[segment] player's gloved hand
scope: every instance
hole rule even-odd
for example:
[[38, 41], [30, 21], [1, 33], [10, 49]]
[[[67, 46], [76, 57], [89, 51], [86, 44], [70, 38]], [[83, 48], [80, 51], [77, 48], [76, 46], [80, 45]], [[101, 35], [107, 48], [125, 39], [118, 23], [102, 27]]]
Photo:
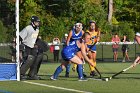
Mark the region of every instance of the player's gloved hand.
[[94, 63], [90, 61], [89, 64], [94, 67]]

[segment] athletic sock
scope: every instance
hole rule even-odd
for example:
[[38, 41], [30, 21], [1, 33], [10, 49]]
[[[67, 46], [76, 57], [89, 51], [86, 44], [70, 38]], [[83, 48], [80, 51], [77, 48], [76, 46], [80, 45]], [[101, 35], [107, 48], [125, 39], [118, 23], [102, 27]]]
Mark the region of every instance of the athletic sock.
[[58, 76], [63, 70], [61, 66], [59, 66], [55, 71], [54, 76], [53, 74], [54, 78], [55, 80]]
[[82, 64], [78, 64], [77, 66], [77, 70], [79, 78], [83, 78], [83, 65]]
[[93, 67], [96, 67], [96, 62], [92, 60], [94, 59], [90, 59], [91, 61], [94, 65], [95, 66], [91, 66], [89, 63], [90, 71], [90, 72], [95, 71], [95, 68]]
[[70, 68], [71, 64], [68, 64], [66, 67], [66, 73], [69, 73], [70, 72]]

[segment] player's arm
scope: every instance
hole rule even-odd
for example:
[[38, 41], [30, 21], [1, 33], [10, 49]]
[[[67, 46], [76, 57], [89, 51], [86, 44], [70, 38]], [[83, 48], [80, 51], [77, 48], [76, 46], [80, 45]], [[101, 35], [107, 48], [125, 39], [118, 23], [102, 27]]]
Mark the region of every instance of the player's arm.
[[66, 45], [69, 45], [70, 40], [72, 36], [72, 30], [71, 30], [68, 35], [66, 42]]
[[98, 31], [97, 38], [96, 37], [98, 43], [99, 40], [100, 42], [100, 31]]
[[82, 31], [82, 35], [85, 33], [83, 29]]
[[81, 51], [83, 56], [88, 63], [92, 66], [94, 66], [94, 65], [90, 60], [87, 55], [86, 48], [87, 48], [85, 44], [83, 42], [81, 45]]
[[138, 64], [140, 64], [140, 56], [138, 56], [135, 60], [133, 64], [131, 65], [134, 67]]

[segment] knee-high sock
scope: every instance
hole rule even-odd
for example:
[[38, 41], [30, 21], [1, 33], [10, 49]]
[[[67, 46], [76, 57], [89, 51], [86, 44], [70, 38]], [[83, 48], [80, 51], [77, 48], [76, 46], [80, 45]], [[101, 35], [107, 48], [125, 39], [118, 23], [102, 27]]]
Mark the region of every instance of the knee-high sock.
[[83, 66], [83, 74], [84, 72], [84, 64]]
[[79, 78], [83, 78], [83, 65], [82, 64], [78, 64], [77, 66], [77, 70]]
[[77, 66], [78, 65], [74, 63], [73, 66], [73, 67], [76, 71]]
[[58, 77], [58, 76], [63, 70], [61, 66], [57, 67], [57, 68], [54, 73], [54, 75], [53, 75], [55, 79]]
[[70, 68], [71, 64], [69, 64], [71, 63], [67, 64], [66, 69], [66, 73], [69, 73], [70, 72]]
[[93, 65], [92, 67], [89, 63], [90, 71], [95, 71], [95, 67], [94, 69], [95, 66], [96, 68], [96, 63], [97, 62], [93, 61], [93, 59], [89, 59], [93, 62], [94, 66], [94, 68]]

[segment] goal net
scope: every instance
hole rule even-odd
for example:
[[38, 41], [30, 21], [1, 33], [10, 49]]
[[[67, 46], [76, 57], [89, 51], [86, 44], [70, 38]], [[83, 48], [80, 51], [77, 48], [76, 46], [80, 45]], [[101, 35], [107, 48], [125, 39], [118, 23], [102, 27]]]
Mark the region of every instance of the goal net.
[[8, 0], [2, 0], [0, 4], [0, 33], [1, 31], [0, 40], [0, 81], [7, 80], [18, 80], [19, 82], [20, 78], [19, 63], [19, 43], [18, 45], [19, 37], [19, 12], [18, 14], [19, 10], [19, 0], [14, 0], [17, 2], [10, 1], [9, 3]]
[[16, 80], [17, 78], [17, 67], [16, 56], [15, 58], [16, 54], [15, 55], [16, 52], [11, 43], [0, 43], [0, 80]]

